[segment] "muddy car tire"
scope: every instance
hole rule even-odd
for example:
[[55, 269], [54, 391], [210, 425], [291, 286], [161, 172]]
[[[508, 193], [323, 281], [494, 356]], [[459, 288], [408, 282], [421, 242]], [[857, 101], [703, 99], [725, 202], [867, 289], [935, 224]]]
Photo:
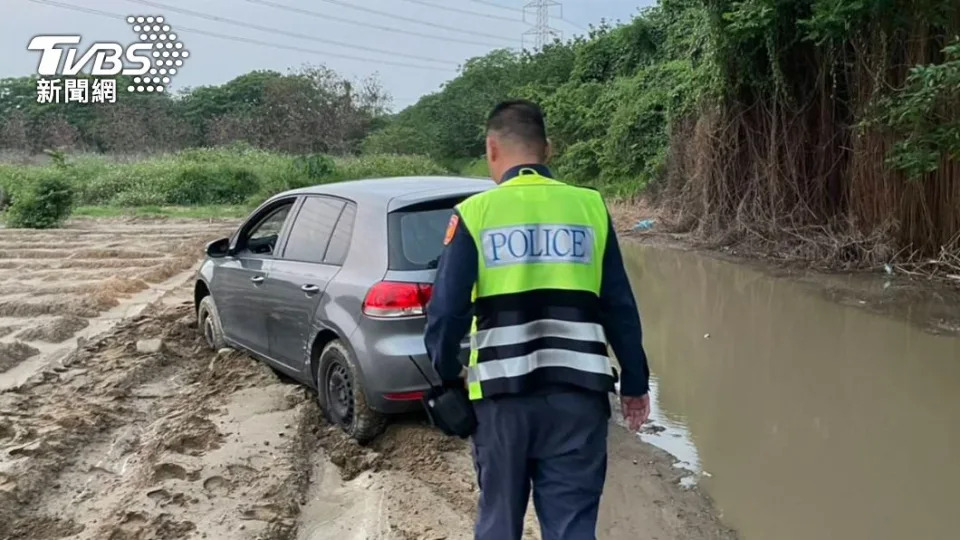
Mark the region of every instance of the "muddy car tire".
[[386, 417], [369, 408], [360, 382], [358, 367], [352, 353], [338, 340], [334, 340], [322, 350], [316, 376], [319, 404], [328, 420], [340, 426], [349, 435], [361, 443], [369, 442], [382, 432], [386, 424]]
[[218, 311], [212, 296], [206, 296], [201, 301], [198, 308], [198, 328], [206, 343], [212, 350], [217, 351], [223, 348], [227, 347]]

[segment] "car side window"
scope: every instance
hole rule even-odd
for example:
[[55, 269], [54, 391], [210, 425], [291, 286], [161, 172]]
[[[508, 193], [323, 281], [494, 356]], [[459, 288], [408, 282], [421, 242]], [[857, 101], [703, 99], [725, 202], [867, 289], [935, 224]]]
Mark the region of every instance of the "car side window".
[[344, 205], [344, 201], [323, 197], [308, 197], [304, 201], [295, 219], [286, 243], [283, 259], [306, 262], [323, 263], [327, 247]]
[[284, 224], [293, 206], [293, 202], [288, 203], [272, 211], [251, 228], [244, 241], [242, 246], [244, 250], [252, 253], [269, 255], [273, 254], [279, 237]]
[[352, 203], [348, 203], [343, 210], [339, 220], [333, 233], [323, 262], [330, 265], [342, 265], [346, 257], [349, 248], [353, 230], [356, 211], [356, 205]]

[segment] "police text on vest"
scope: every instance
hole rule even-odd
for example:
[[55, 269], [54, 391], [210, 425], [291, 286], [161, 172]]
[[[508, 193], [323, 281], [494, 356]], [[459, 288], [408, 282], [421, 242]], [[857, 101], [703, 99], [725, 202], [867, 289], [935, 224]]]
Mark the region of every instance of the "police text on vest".
[[483, 230], [481, 235], [484, 259], [487, 267], [518, 264], [557, 263], [568, 263], [589, 264], [592, 260], [594, 248], [594, 232], [592, 227], [576, 225], [550, 224], [535, 224], [514, 226]]

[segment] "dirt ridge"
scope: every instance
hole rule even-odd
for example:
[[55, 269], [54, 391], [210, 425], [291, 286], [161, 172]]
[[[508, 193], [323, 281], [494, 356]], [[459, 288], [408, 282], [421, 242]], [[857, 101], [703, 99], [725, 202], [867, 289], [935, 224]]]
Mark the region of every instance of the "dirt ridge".
[[[149, 313], [122, 324], [101, 339], [86, 345], [59, 367], [40, 372], [14, 391], [0, 393], [0, 520], [13, 525], [0, 538], [57, 538], [67, 535], [90, 539], [180, 538], [189, 533], [205, 533], [212, 537], [291, 538], [296, 528], [295, 518], [307, 480], [305, 461], [312, 453], [318, 410], [302, 388], [282, 382], [266, 367], [237, 353], [207, 354], [196, 335], [190, 302], [170, 306], [155, 305]], [[294, 429], [285, 430], [270, 447], [229, 440], [223, 410], [239, 392], [267, 390]], [[221, 524], [204, 522], [208, 494], [232, 519]], [[234, 463], [205, 464], [204, 458], [233, 444]], [[153, 338], [162, 340], [162, 351], [151, 354], [136, 353], [136, 341]], [[228, 497], [231, 490], [245, 488], [243, 497]], [[267, 448], [276, 453], [274, 459], [260, 459]], [[232, 479], [230, 471], [245, 477]]]

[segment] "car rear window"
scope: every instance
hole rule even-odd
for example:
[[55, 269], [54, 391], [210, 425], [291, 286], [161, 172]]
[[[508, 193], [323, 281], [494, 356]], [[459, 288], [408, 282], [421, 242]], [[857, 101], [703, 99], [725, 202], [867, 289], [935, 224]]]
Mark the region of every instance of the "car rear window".
[[455, 205], [463, 198], [453, 200], [433, 201], [391, 212], [388, 216], [389, 267], [392, 270], [421, 270], [435, 268], [443, 249], [443, 239]]

